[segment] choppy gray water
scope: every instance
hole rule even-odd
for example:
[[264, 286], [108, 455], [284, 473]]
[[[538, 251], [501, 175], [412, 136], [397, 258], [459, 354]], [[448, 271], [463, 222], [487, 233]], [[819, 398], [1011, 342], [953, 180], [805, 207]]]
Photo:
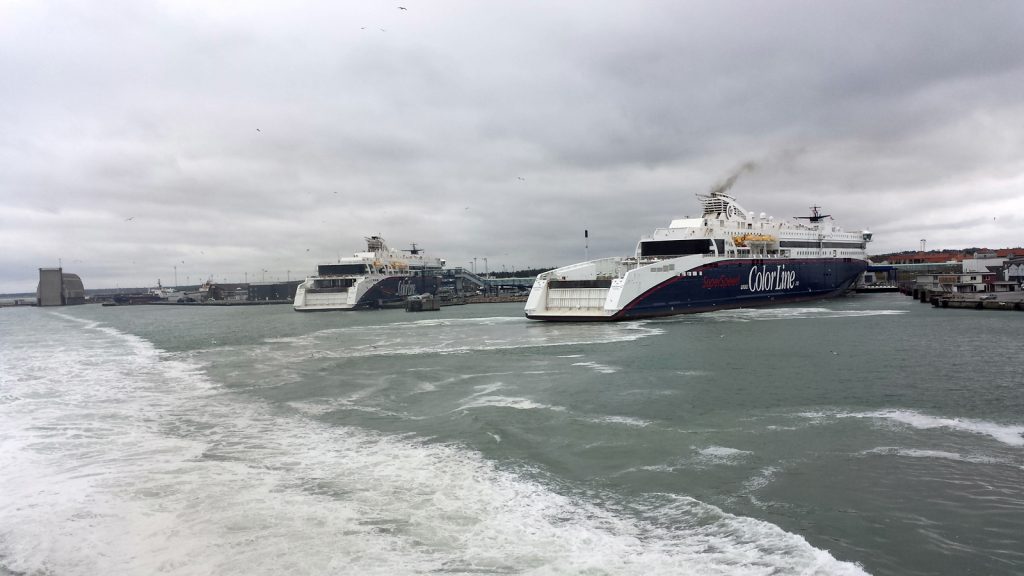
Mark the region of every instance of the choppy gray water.
[[399, 312], [296, 314], [287, 306], [234, 308], [138, 307], [0, 310], [0, 574], [610, 574], [1018, 574], [1024, 572], [1024, 383], [1020, 361], [1024, 319], [1016, 313], [934, 309], [898, 295], [878, 295], [767, 309], [733, 311], [620, 324], [547, 324], [524, 320], [520, 305], [476, 305], [419, 314]]

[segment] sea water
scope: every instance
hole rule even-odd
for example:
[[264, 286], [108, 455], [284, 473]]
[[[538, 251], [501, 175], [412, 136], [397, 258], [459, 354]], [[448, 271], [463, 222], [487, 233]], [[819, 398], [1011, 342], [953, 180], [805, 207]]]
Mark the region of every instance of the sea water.
[[523, 319], [521, 305], [470, 305], [417, 314], [400, 311], [299, 314], [287, 307], [88, 307], [0, 309], [0, 574], [691, 574], [1018, 574], [1024, 571], [1024, 383], [1020, 362], [1024, 315], [1008, 312], [936, 309], [899, 295], [869, 295], [806, 304], [609, 324], [547, 324]]

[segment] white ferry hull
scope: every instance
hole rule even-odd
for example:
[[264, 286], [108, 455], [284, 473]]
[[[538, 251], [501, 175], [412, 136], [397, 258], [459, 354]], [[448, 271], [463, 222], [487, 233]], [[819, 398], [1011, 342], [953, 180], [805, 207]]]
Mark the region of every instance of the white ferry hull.
[[401, 302], [410, 295], [426, 292], [436, 292], [436, 280], [429, 277], [391, 276], [373, 275], [359, 278], [351, 287], [340, 289], [312, 289], [313, 282], [309, 279], [298, 286], [293, 306], [295, 311], [340, 311], [378, 308]]
[[702, 217], [673, 220], [668, 228], [660, 228], [640, 240], [632, 257], [598, 259], [560, 268], [538, 275], [524, 310], [527, 318], [557, 321], [614, 321], [758, 306], [823, 298], [843, 293], [853, 285], [868, 264], [865, 249], [872, 236], [869, 231], [844, 231], [812, 206], [812, 216], [798, 217], [796, 222], [776, 222], [773, 217], [747, 212], [720, 188], [699, 197], [703, 206]]
[[341, 259], [334, 263], [318, 265], [316, 275], [308, 277], [297, 287], [293, 305], [295, 311], [319, 311], [352, 310], [387, 307], [391, 305], [400, 305], [408, 296], [425, 293], [436, 294], [440, 285], [439, 274], [445, 264], [443, 260], [424, 257], [414, 243], [410, 250], [396, 250], [389, 248], [380, 236], [366, 237], [368, 251], [355, 253], [352, 257]]
[[587, 268], [587, 263], [553, 271], [550, 277], [536, 280], [525, 307], [526, 316], [531, 319], [555, 321], [614, 321], [760, 306], [824, 298], [845, 292], [856, 280], [867, 265], [866, 260], [854, 258], [817, 258], [797, 259], [787, 258], [741, 259], [722, 257], [684, 256], [630, 270], [620, 278], [601, 280], [586, 277], [572, 280], [572, 272]]

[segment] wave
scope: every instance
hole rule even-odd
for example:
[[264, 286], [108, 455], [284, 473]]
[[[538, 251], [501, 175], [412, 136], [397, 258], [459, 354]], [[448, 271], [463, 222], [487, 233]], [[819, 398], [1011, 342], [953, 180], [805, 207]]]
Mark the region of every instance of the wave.
[[674, 373], [685, 376], [708, 376], [712, 374], [712, 372], [705, 370], [678, 370]]
[[578, 366], [590, 368], [596, 372], [604, 374], [610, 374], [618, 372], [617, 368], [595, 362], [591, 361], [586, 362], [578, 362], [571, 364], [574, 366]]
[[907, 314], [907, 310], [892, 310], [888, 309], [874, 310], [839, 310], [821, 307], [794, 307], [783, 306], [777, 307], [735, 309], [703, 313], [701, 320], [707, 320], [725, 322], [745, 322], [771, 320], [817, 319], [824, 318], [850, 318]]
[[268, 353], [276, 355], [283, 361], [303, 361], [309, 358], [350, 358], [389, 355], [460, 354], [482, 351], [627, 342], [662, 334], [664, 330], [645, 321], [583, 325], [575, 324], [557, 325], [529, 322], [524, 319], [499, 317], [483, 319], [438, 319], [369, 326], [355, 326], [325, 329], [304, 335], [264, 339], [265, 344], [273, 345]]
[[712, 445], [705, 447], [690, 446], [691, 453], [665, 463], [643, 466], [627, 469], [623, 473], [642, 471], [648, 471], [668, 473], [672, 473], [683, 470], [705, 469], [716, 466], [733, 466], [741, 464], [744, 460], [753, 454], [753, 452], [732, 448]]
[[529, 399], [524, 398], [501, 396], [481, 396], [475, 398], [471, 401], [456, 408], [456, 411], [487, 407], [499, 407], [512, 408], [522, 410], [542, 409], [563, 412], [567, 409], [563, 407], [550, 405], [539, 403]]
[[305, 415], [315, 417], [323, 416], [330, 413], [344, 410], [369, 413], [377, 415], [406, 420], [419, 420], [424, 418], [371, 406], [357, 402], [358, 398], [322, 398], [288, 402], [288, 406]]
[[754, 476], [744, 482], [744, 488], [747, 493], [759, 490], [774, 481], [776, 475], [780, 470], [776, 467], [770, 466], [763, 468]]
[[899, 409], [888, 409], [884, 410], [850, 413], [846, 412], [804, 412], [799, 415], [817, 421], [829, 418], [866, 418], [881, 419], [901, 423], [917, 429], [925, 429], [946, 428], [958, 431], [988, 436], [1002, 443], [1017, 447], [1024, 446], [1024, 425], [1005, 424], [982, 420], [956, 417], [951, 418], [934, 416], [911, 410]]
[[702, 448], [690, 447], [696, 451], [698, 455], [696, 459], [699, 463], [706, 465], [734, 465], [739, 463], [740, 461], [753, 454], [752, 452], [729, 447], [715, 446], [713, 445]]
[[624, 416], [602, 416], [600, 417], [588, 418], [587, 421], [602, 424], [613, 424], [641, 428], [651, 425], [651, 422], [640, 418]]
[[909, 410], [894, 410], [849, 414], [853, 417], [882, 418], [906, 424], [918, 429], [947, 428], [977, 434], [986, 435], [1002, 443], [1013, 446], [1024, 446], [1024, 426], [1018, 425], [1009, 425], [981, 420], [962, 418], [946, 418], [933, 416]]
[[916, 458], [925, 458], [942, 459], [960, 462], [983, 464], [1009, 464], [1008, 460], [986, 456], [967, 454], [962, 454], [939, 450], [929, 450], [899, 447], [877, 447], [872, 449], [861, 451], [859, 455], [879, 455], [894, 456]]
[[[366, 574], [476, 573], [711, 574], [864, 574], [857, 565], [839, 562], [801, 537], [766, 522], [732, 515], [690, 498], [660, 494], [646, 496], [647, 501], [605, 505], [590, 492], [556, 491], [545, 481], [506, 469], [461, 446], [324, 424], [299, 412], [226, 391], [190, 362], [170, 358], [147, 342], [111, 329], [85, 328], [70, 332], [43, 323], [22, 329], [15, 340], [0, 326], [5, 348], [0, 364], [5, 392], [17, 399], [0, 406], [0, 544], [0, 564], [9, 572], [65, 574], [315, 574], [340, 572]], [[491, 402], [499, 396], [485, 386], [470, 401]], [[713, 446], [702, 449], [711, 454], [744, 452]]]

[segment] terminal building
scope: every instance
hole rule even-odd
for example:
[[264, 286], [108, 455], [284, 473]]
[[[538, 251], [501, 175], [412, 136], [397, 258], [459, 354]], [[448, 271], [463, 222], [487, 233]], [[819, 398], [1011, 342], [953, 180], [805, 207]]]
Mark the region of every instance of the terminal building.
[[62, 268], [39, 268], [39, 282], [37, 286], [37, 305], [42, 306], [57, 306], [81, 304], [86, 303], [85, 292], [82, 281], [78, 275], [63, 272]]

